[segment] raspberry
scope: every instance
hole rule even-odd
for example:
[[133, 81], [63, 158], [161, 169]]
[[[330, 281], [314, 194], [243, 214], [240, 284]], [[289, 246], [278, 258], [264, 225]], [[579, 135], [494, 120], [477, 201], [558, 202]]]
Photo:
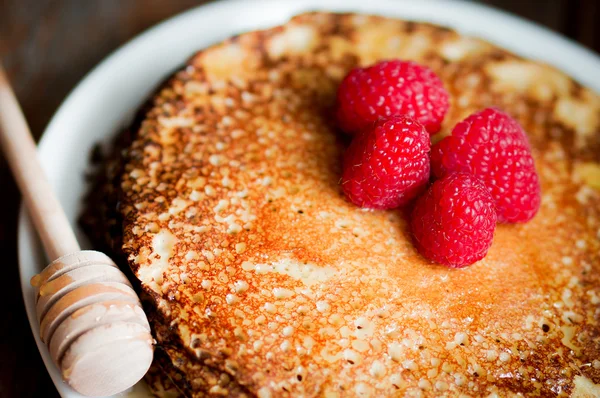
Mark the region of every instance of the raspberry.
[[449, 97], [440, 79], [433, 71], [426, 67], [410, 61], [391, 60], [378, 63], [371, 67], [353, 69], [344, 79], [340, 85], [337, 94], [337, 118], [341, 129], [349, 133], [355, 133], [363, 129], [381, 117], [387, 117], [403, 114], [410, 116], [423, 125], [430, 134], [439, 132], [441, 123], [449, 106]]
[[455, 268], [461, 268], [484, 258], [492, 243], [497, 219], [493, 198], [484, 183], [475, 176], [465, 173], [451, 173], [433, 183], [427, 192], [417, 200], [412, 213], [411, 224], [415, 245], [423, 256], [433, 261]]
[[343, 191], [354, 204], [363, 207], [379, 209], [395, 208], [406, 203], [418, 195], [425, 187], [428, 181], [430, 173], [430, 138], [422, 125], [407, 116], [394, 116], [389, 119], [381, 119], [370, 128], [361, 132], [355, 136], [345, 155], [341, 183]]
[[451, 135], [445, 138], [433, 147], [431, 156], [433, 173], [439, 178], [450, 172], [460, 171], [471, 173], [481, 178], [490, 190], [495, 202], [499, 221], [512, 223], [525, 222], [533, 218], [539, 209], [541, 197], [540, 186], [528, 140], [521, 126], [508, 115], [494, 108], [488, 108], [480, 112], [473, 114], [455, 126]]

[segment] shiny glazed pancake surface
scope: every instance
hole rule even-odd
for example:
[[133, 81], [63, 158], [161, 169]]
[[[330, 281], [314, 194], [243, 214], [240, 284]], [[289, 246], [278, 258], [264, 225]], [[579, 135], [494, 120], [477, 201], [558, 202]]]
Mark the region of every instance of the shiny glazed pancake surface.
[[[211, 394], [258, 396], [475, 396], [524, 394], [594, 396], [600, 389], [600, 97], [552, 68], [516, 56], [494, 46], [441, 27], [372, 16], [312, 13], [298, 16], [282, 27], [244, 34], [198, 53], [157, 92], [117, 162], [119, 214], [103, 224], [122, 225], [122, 251], [146, 295], [160, 354], [159, 364], [183, 394], [193, 396]], [[477, 110], [494, 105], [514, 116], [528, 132], [543, 190], [542, 209], [529, 224], [498, 226], [491, 250], [485, 259], [465, 269], [454, 270], [430, 263], [415, 252], [405, 211], [366, 211], [347, 202], [338, 186], [343, 151], [348, 140], [334, 129], [333, 108], [337, 84], [352, 67], [391, 58], [412, 59], [429, 66], [441, 77], [452, 99], [441, 134], [447, 134], [458, 121]]]

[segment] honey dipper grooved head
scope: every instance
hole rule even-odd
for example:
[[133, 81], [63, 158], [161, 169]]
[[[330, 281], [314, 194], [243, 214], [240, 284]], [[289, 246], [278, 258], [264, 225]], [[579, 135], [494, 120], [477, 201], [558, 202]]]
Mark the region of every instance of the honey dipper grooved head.
[[42, 340], [49, 346], [51, 357], [60, 370], [64, 380], [79, 393], [90, 396], [102, 396], [111, 395], [124, 391], [142, 378], [151, 364], [153, 355], [153, 341], [147, 319], [138, 298], [127, 279], [118, 269], [112, 260], [104, 254], [94, 251], [82, 251], [61, 257], [53, 262], [30, 281], [36, 289], [37, 312]]
[[104, 396], [116, 394], [132, 386], [142, 378], [150, 366], [153, 357], [152, 338], [148, 330], [143, 326], [133, 323], [114, 323], [100, 326], [84, 334], [77, 339], [66, 352], [60, 364], [61, 370], [64, 378], [73, 388], [84, 395], [95, 396]]

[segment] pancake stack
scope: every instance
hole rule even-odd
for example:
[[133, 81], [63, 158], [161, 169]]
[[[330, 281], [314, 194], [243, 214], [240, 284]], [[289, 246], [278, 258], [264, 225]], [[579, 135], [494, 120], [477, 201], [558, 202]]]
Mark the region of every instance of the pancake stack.
[[[81, 221], [98, 248], [111, 249], [142, 292], [157, 346], [155, 365], [147, 380], [157, 395], [277, 397], [284, 396], [496, 396], [523, 395], [593, 397], [600, 392], [600, 97], [551, 67], [521, 58], [487, 43], [438, 26], [373, 16], [317, 12], [297, 16], [282, 27], [243, 34], [197, 53], [155, 93], [130, 130], [121, 136], [114, 155], [104, 161]], [[413, 246], [407, 220], [408, 209], [369, 212], [348, 203], [340, 189], [341, 158], [348, 141], [335, 127], [334, 111], [336, 87], [351, 68], [393, 58], [414, 60], [435, 70], [451, 96], [451, 106], [437, 140], [449, 133], [455, 124], [473, 112], [493, 105], [514, 116], [528, 132], [544, 196], [539, 214], [527, 224], [499, 225], [487, 258], [459, 271], [430, 263]]]

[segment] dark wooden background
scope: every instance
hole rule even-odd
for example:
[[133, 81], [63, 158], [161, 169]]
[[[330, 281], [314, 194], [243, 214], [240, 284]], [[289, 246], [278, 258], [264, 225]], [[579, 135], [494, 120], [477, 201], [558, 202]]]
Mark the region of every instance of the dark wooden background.
[[[35, 136], [39, 137], [53, 113], [68, 93], [89, 70], [117, 47], [145, 29], [174, 14], [206, 2], [190, 0], [0, 0], [0, 58], [5, 66]], [[58, 396], [40, 358], [27, 322], [18, 281], [16, 250], [16, 225], [19, 196], [4, 159], [0, 157], [0, 237], [0, 252], [3, 257], [0, 297], [0, 302], [5, 304], [0, 323], [0, 397], [51, 397]], [[596, 51], [600, 52], [600, 24], [596, 23], [600, 16], [600, 0], [484, 0], [481, 1], [546, 26], [567, 36]]]

